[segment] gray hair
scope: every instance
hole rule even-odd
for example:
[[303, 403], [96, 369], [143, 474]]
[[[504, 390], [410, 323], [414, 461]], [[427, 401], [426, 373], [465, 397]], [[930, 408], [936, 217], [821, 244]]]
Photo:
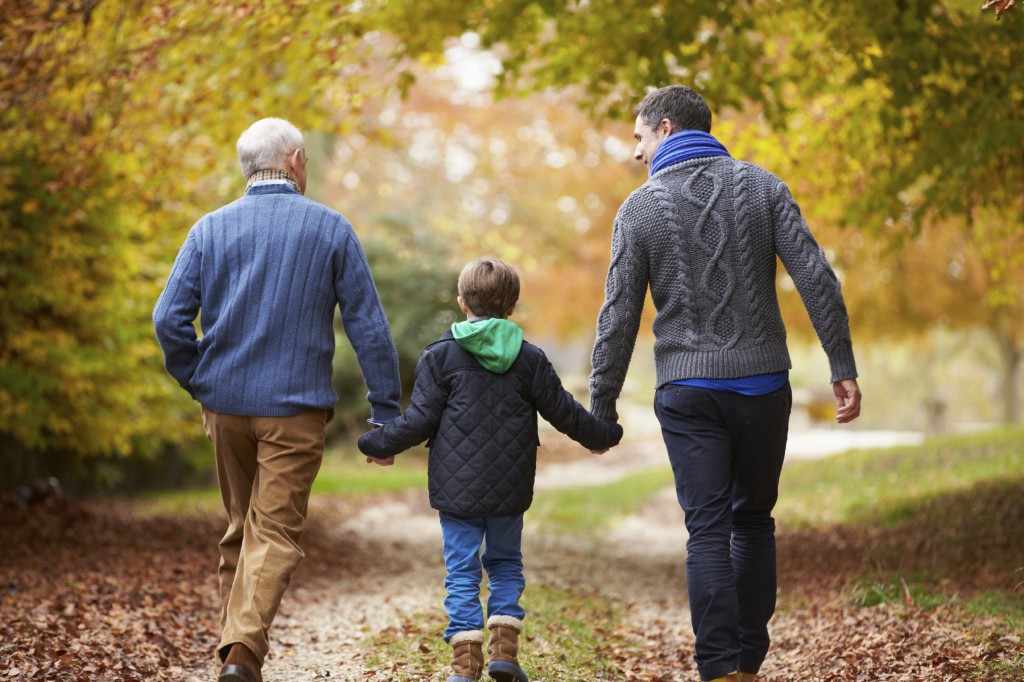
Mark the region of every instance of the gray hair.
[[237, 151], [243, 175], [247, 179], [258, 170], [273, 169], [283, 169], [289, 156], [297, 150], [303, 148], [303, 140], [301, 131], [289, 121], [278, 118], [264, 118], [251, 125], [239, 138], [237, 144]]

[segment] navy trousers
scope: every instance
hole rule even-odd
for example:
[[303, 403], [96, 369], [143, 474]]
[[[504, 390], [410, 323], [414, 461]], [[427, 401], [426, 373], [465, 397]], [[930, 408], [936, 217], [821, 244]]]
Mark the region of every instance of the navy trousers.
[[785, 453], [792, 394], [789, 383], [777, 391], [759, 396], [669, 384], [657, 391], [655, 406], [675, 478], [677, 495], [688, 531], [686, 571], [692, 623], [696, 637], [695, 658], [701, 679], [709, 680], [736, 671], [757, 673], [769, 649], [768, 623], [774, 613], [776, 597], [775, 523], [771, 514], [778, 495], [778, 486]]

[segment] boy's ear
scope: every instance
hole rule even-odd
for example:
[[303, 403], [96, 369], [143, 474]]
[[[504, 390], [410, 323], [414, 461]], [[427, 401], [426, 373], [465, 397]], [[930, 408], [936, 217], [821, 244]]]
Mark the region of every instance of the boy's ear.
[[457, 301], [461, 311], [465, 314], [470, 314], [470, 311], [464, 302], [462, 297], [458, 295]]
[[512, 313], [516, 310], [519, 301], [517, 300], [511, 307], [507, 312], [506, 317], [508, 317], [512, 315]]

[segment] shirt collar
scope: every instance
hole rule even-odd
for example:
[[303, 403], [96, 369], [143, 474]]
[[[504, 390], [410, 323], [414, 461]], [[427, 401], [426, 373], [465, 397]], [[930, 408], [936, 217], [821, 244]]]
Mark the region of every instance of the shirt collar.
[[247, 182], [247, 188], [255, 186], [270, 184], [290, 184], [297, 192], [302, 193], [294, 179], [288, 172], [280, 169], [262, 169], [254, 172], [249, 178]]

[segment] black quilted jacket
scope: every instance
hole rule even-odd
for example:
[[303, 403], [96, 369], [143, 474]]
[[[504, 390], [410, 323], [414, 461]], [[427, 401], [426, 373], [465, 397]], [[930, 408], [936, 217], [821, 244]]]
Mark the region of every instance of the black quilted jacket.
[[523, 513], [532, 504], [538, 444], [537, 414], [588, 449], [604, 449], [616, 445], [623, 434], [620, 425], [596, 419], [566, 391], [542, 350], [524, 341], [518, 356], [509, 370], [501, 375], [484, 369], [470, 352], [462, 348], [448, 330], [442, 338], [425, 349], [418, 361], [410, 406], [400, 418], [365, 434], [358, 440], [361, 452], [384, 459], [427, 440], [429, 449], [428, 484], [431, 507], [445, 512], [469, 516], [508, 516]]

